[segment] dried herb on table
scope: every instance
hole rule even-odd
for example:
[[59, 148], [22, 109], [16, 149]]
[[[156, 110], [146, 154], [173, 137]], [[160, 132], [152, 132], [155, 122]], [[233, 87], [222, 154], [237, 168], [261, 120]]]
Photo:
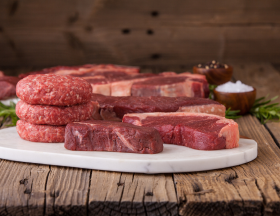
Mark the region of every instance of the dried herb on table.
[[0, 102], [0, 117], [3, 117], [2, 123], [3, 122], [9, 117], [11, 118], [12, 124], [6, 126], [16, 126], [16, 124], [19, 119], [16, 114], [15, 109], [16, 104], [14, 102], [10, 102], [10, 106], [4, 105], [4, 104]]
[[269, 100], [265, 100], [268, 96], [264, 97], [262, 97], [256, 100], [255, 101], [253, 106], [250, 111], [251, 114], [255, 116], [260, 120], [262, 124], [264, 124], [269, 120], [277, 119], [280, 120], [280, 108], [279, 103], [274, 103], [270, 104], [272, 101], [278, 98], [278, 96], [276, 96]]

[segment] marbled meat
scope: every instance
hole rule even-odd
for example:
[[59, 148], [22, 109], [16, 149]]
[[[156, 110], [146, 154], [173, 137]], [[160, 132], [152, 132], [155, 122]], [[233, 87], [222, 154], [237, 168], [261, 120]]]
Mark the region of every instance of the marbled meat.
[[100, 151], [123, 152], [133, 153], [152, 154], [162, 152], [163, 148], [163, 143], [159, 134], [158, 131], [152, 128], [146, 128], [120, 122], [101, 121], [95, 120], [89, 120], [87, 121], [71, 123], [66, 126], [65, 135], [65, 148], [69, 150], [88, 151]]
[[175, 75], [177, 76], [163, 76], [153, 77], [144, 81], [134, 82], [131, 88], [131, 96], [157, 96], [178, 97], [182, 96], [195, 97], [205, 97], [204, 86], [202, 82], [198, 80], [195, 80], [186, 76]]
[[16, 104], [16, 114], [20, 119], [33, 124], [60, 125], [65, 125], [71, 122], [88, 120], [93, 116], [95, 112], [98, 112], [99, 107], [97, 102], [92, 101], [83, 104], [70, 106], [60, 106], [38, 105], [34, 105], [28, 104], [21, 100]]
[[100, 116], [105, 120], [117, 120], [121, 121], [124, 115], [130, 113], [136, 113], [159, 112], [186, 112], [205, 113], [218, 115], [224, 117], [225, 115], [225, 106], [215, 101], [208, 99], [202, 98], [180, 97], [139, 97], [135, 96], [119, 97], [106, 96], [98, 94], [93, 94], [92, 101], [98, 102], [100, 107]]
[[146, 127], [154, 128], [158, 130], [162, 138], [164, 143], [184, 146], [200, 150], [208, 150], [229, 149], [238, 147], [239, 135], [238, 124], [232, 120], [220, 116], [198, 113], [136, 113], [134, 114], [126, 114], [123, 118], [123, 122]]
[[[59, 66], [47, 68], [43, 69], [39, 71], [35, 71], [19, 75], [19, 78], [23, 78], [29, 75], [40, 74], [47, 74], [51, 73], [59, 75], [65, 75], [82, 76], [84, 76], [82, 75], [89, 76], [96, 73], [108, 72], [123, 72], [127, 74], [130, 74], [139, 73], [140, 70], [139, 67], [127, 66], [116, 65], [108, 64], [98, 64], [100, 65], [92, 64], [85, 64], [87, 65], [73, 66]], [[89, 74], [87, 75], [84, 74]]]

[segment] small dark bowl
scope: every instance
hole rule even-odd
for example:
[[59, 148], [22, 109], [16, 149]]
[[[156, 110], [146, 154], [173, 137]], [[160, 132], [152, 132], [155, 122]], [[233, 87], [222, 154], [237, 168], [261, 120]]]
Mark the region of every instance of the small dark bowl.
[[194, 66], [193, 69], [193, 73], [205, 75], [207, 80], [209, 84], [218, 85], [220, 85], [229, 81], [230, 81], [233, 73], [233, 69], [232, 66], [228, 66], [228, 68], [210, 68], [208, 69], [204, 68], [200, 68], [196, 66]]
[[231, 108], [231, 110], [240, 110], [240, 113], [237, 113], [241, 115], [248, 113], [252, 107], [255, 101], [256, 97], [256, 90], [254, 87], [254, 90], [249, 92], [230, 93], [228, 92], [220, 92], [215, 89], [213, 90], [215, 100], [220, 103], [226, 106], [227, 110], [229, 108]]

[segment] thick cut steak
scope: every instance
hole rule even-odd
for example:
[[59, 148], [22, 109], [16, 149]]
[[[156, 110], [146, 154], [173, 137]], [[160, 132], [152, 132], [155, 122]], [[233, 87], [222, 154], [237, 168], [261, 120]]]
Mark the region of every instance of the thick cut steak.
[[[132, 113], [162, 112], [186, 112], [205, 113], [218, 115], [224, 117], [225, 115], [225, 106], [215, 101], [209, 99], [201, 98], [179, 97], [139, 97], [135, 96], [119, 97], [106, 96], [98, 94], [93, 94], [92, 101], [95, 101], [99, 103], [101, 117], [105, 120], [111, 120], [112, 116], [115, 121], [117, 116], [121, 120], [125, 114]], [[114, 115], [111, 113], [115, 113]]]
[[200, 150], [208, 150], [229, 149], [238, 147], [239, 135], [238, 124], [232, 120], [214, 115], [193, 113], [144, 113], [140, 114], [136, 113], [137, 114], [128, 114], [123, 117], [123, 122], [141, 126], [154, 128], [158, 130], [162, 138], [164, 143], [180, 145]]
[[163, 143], [159, 134], [158, 131], [152, 128], [146, 128], [120, 122], [101, 121], [95, 120], [89, 120], [87, 121], [71, 123], [66, 126], [65, 135], [65, 148], [70, 150], [87, 151], [100, 151], [123, 152], [149, 154], [153, 154], [161, 152], [163, 149]]
[[131, 88], [131, 96], [157, 96], [178, 97], [182, 96], [195, 97], [205, 97], [204, 91], [204, 87], [202, 82], [198, 80], [195, 80], [186, 76], [181, 76], [175, 75], [177, 76], [161, 76], [150, 78], [146, 80], [138, 82], [134, 82]]

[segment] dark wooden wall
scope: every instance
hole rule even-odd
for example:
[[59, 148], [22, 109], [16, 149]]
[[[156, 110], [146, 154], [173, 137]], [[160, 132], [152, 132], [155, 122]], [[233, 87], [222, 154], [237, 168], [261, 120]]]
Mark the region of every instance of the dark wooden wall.
[[238, 60], [247, 61], [268, 61], [280, 64], [280, 0], [236, 0], [232, 1], [218, 0], [86, 0], [0, 0], [0, 66], [4, 67], [15, 66], [34, 66], [73, 65], [87, 63], [112, 63], [134, 65], [184, 65], [189, 63], [200, 62], [216, 59], [226, 62]]

